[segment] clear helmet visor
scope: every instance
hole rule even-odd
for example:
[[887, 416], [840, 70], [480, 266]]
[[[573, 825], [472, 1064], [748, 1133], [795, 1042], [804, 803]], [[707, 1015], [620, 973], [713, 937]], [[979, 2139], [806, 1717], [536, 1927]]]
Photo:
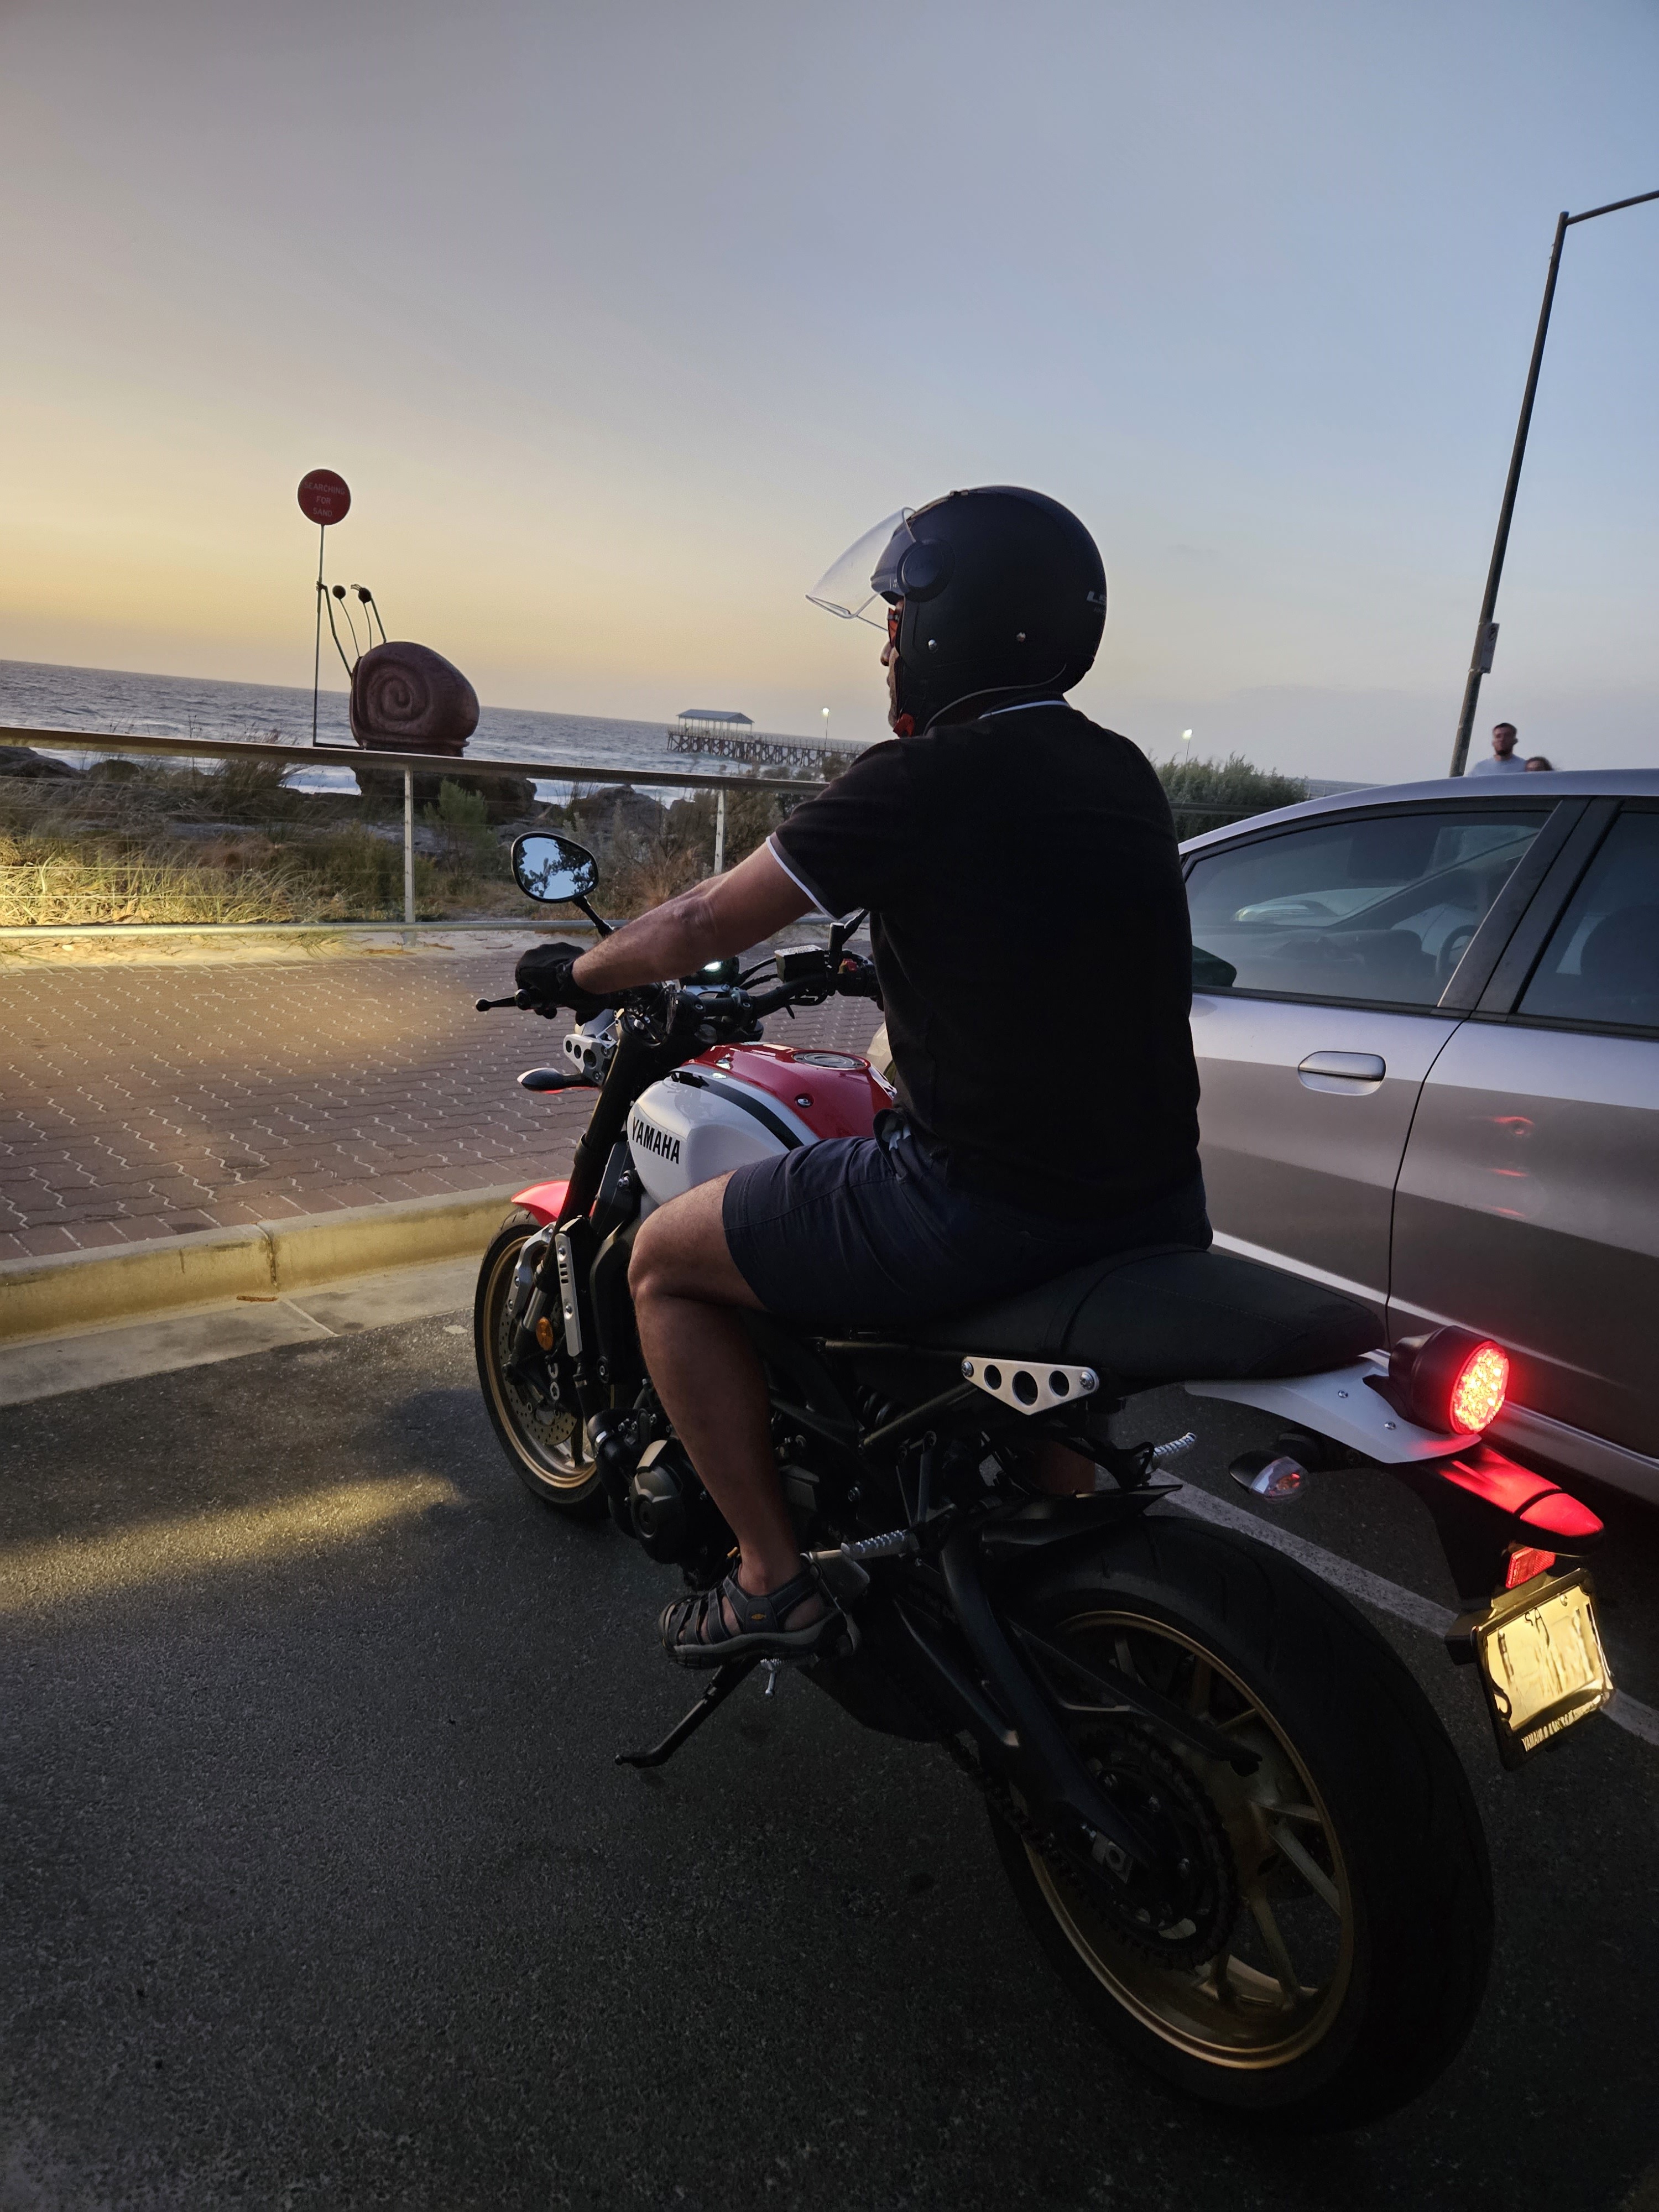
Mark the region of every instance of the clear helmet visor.
[[841, 619], [862, 621], [884, 632], [887, 627], [886, 599], [898, 596], [897, 568], [905, 548], [914, 542], [908, 525], [915, 509], [904, 507], [886, 518], [865, 533], [836, 560], [806, 595], [811, 602]]

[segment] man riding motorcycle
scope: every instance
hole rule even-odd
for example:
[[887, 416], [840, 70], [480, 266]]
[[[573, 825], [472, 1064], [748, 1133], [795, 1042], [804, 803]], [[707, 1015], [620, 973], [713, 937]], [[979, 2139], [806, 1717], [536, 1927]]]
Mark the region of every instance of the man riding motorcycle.
[[[738, 1565], [719, 1589], [680, 1599], [661, 1616], [669, 1656], [695, 1668], [746, 1656], [810, 1659], [840, 1626], [834, 1601], [805, 1569], [775, 1464], [763, 1376], [741, 1316], [745, 1309], [873, 1327], [964, 1309], [1121, 1250], [1206, 1247], [1211, 1241], [1197, 1153], [1197, 1078], [1188, 1030], [1191, 943], [1173, 822], [1160, 782], [1139, 748], [1064, 702], [1094, 661], [1105, 620], [1106, 583], [1098, 549], [1077, 517], [1040, 493], [991, 486], [953, 493], [870, 534], [875, 569], [842, 601], [814, 594], [844, 617], [884, 600], [890, 740], [868, 750], [737, 867], [666, 902], [588, 950], [545, 945], [523, 957], [518, 982], [586, 1018], [628, 988], [683, 975], [763, 940], [814, 908], [842, 920], [866, 908], [902, 1108], [874, 1138], [836, 1139], [755, 1162], [684, 1192], [640, 1225], [629, 1277], [650, 1376], [667, 1416], [738, 1542]], [[1013, 1008], [1045, 1060], [1039, 1089], [1018, 1087], [983, 1054], [984, 1029]], [[1093, 1466], [1051, 1443], [1035, 1455], [1031, 1480], [1055, 1492], [1092, 1487]]]

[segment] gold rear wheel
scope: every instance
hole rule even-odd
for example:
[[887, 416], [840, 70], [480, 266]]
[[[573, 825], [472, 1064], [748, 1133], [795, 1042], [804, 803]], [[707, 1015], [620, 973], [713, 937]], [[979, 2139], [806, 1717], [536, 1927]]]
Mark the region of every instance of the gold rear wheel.
[[1111, 1915], [1091, 1904], [1089, 1887], [1038, 1847], [1025, 1846], [1036, 1883], [1081, 1963], [1117, 2003], [1174, 2049], [1210, 2065], [1267, 2069], [1294, 2060], [1313, 2047], [1339, 2011], [1352, 1965], [1352, 1900], [1340, 1847], [1320, 1794], [1283, 1730], [1220, 1659], [1188, 1632], [1136, 1613], [1104, 1611], [1069, 1621], [1065, 1646], [1085, 1662], [1092, 1656], [1165, 1697], [1256, 1754], [1261, 1765], [1249, 1777], [1168, 1739], [1165, 1744], [1219, 1816], [1231, 1851], [1239, 1901], [1233, 1923], [1215, 1955], [1190, 1968], [1170, 1968], [1121, 1931]]
[[[1161, 1877], [1122, 1881], [997, 1813], [995, 1844], [1032, 1930], [1074, 1997], [1120, 2048], [1188, 2094], [1227, 2109], [1314, 2131], [1360, 2124], [1396, 2109], [1435, 2079], [1459, 2048], [1479, 2008], [1492, 1946], [1492, 1879], [1478, 1815], [1460, 1759], [1405, 1662], [1346, 1600], [1282, 1556], [1180, 1516], [1146, 1516], [1095, 1550], [1039, 1563], [1002, 1597], [1012, 1617], [1100, 1679], [1108, 1670], [1154, 1694], [1139, 1719], [1101, 1710], [1050, 1680], [1057, 1717], [1109, 1796], [1164, 1823], [1176, 1842]], [[1248, 1775], [1157, 1722], [1161, 1698], [1255, 1757]]]

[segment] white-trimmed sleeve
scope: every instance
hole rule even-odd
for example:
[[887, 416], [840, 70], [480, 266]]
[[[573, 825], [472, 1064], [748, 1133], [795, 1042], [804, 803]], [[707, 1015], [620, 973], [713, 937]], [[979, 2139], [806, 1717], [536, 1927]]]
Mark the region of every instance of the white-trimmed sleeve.
[[824, 915], [832, 921], [842, 921], [849, 918], [853, 908], [846, 915], [837, 915], [830, 910], [823, 896], [803, 875], [798, 864], [792, 865], [781, 845], [775, 831], [768, 837], [768, 849], [778, 865], [803, 894], [812, 901], [815, 911]]

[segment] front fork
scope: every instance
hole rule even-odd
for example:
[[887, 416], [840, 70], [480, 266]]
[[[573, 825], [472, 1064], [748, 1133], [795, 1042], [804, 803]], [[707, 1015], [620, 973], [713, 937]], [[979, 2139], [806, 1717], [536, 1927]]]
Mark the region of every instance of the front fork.
[[645, 1084], [679, 1062], [676, 1049], [652, 1044], [624, 1023], [588, 1123], [578, 1142], [561, 1219], [526, 1239], [509, 1300], [509, 1370], [522, 1371], [534, 1348], [545, 1355], [561, 1342], [570, 1359], [583, 1413], [591, 1416], [603, 1402], [583, 1386], [589, 1383], [587, 1350], [592, 1334], [588, 1303], [588, 1279], [593, 1256], [590, 1216], [611, 1150], [623, 1137], [630, 1103]]
[[577, 1216], [536, 1231], [522, 1246], [508, 1299], [508, 1372], [527, 1381], [536, 1372], [532, 1363], [562, 1351], [568, 1362], [582, 1414], [591, 1416], [604, 1401], [596, 1396], [591, 1405], [589, 1343], [593, 1333], [586, 1288], [593, 1232], [585, 1216]]
[[530, 1236], [520, 1248], [505, 1317], [509, 1329], [509, 1365], [516, 1367], [528, 1348], [528, 1340], [535, 1340], [536, 1326], [550, 1302], [540, 1279], [543, 1264], [551, 1248], [555, 1231], [550, 1224]]

